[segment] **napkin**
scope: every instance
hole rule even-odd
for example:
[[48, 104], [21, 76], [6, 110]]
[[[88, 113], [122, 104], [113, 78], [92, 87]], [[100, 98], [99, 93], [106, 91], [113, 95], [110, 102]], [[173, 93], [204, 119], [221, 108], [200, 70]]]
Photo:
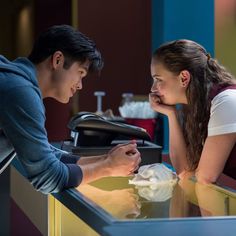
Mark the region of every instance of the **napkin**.
[[130, 103], [125, 103], [124, 105], [119, 107], [119, 111], [122, 117], [127, 118], [133, 118], [146, 119], [155, 118], [157, 115], [157, 113], [153, 110], [152, 109], [149, 102], [128, 102]]
[[137, 174], [135, 174], [135, 177], [131, 180], [129, 180], [129, 184], [133, 184], [139, 186], [147, 186], [155, 184], [155, 185], [160, 184], [168, 184], [177, 180], [177, 176], [175, 172], [174, 172], [163, 164], [159, 163], [155, 163], [157, 164], [145, 165], [140, 167]]
[[144, 198], [150, 201], [154, 201], [159, 202], [165, 201], [171, 197], [174, 187], [177, 182], [178, 179], [176, 173], [171, 170], [172, 169], [167, 168], [164, 164], [156, 163], [157, 164], [145, 165], [140, 167], [137, 174], [135, 174], [135, 177], [131, 180], [129, 180], [129, 184], [133, 184], [135, 185], [139, 195]]

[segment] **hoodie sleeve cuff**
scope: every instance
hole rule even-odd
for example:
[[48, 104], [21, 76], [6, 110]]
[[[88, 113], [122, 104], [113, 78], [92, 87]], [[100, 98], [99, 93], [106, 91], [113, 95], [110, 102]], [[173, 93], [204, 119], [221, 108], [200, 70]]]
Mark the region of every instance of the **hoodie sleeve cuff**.
[[68, 166], [69, 172], [69, 178], [67, 184], [63, 187], [67, 188], [76, 187], [82, 182], [83, 174], [82, 170], [81, 169], [78, 165], [74, 164], [66, 164], [67, 168]]
[[60, 160], [62, 162], [66, 164], [76, 164], [77, 162], [80, 158], [79, 156], [65, 153], [62, 153]]

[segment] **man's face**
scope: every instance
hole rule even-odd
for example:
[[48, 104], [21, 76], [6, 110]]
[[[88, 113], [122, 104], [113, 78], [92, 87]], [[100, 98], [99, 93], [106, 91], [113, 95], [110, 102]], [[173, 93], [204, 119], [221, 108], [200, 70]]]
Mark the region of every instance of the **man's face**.
[[82, 89], [82, 79], [87, 75], [89, 66], [89, 62], [82, 63], [78, 62], [74, 62], [69, 68], [70, 69], [65, 69], [62, 65], [55, 70], [53, 74], [52, 82], [53, 86], [53, 98], [62, 103], [68, 103], [70, 98], [77, 92], [75, 91]]

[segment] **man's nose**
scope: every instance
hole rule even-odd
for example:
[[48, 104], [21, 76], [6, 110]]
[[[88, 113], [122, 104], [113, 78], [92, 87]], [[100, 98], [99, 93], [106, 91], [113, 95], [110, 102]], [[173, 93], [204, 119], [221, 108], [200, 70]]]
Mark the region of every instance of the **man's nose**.
[[82, 87], [82, 83], [79, 83], [77, 86], [77, 90], [81, 90], [83, 86]]

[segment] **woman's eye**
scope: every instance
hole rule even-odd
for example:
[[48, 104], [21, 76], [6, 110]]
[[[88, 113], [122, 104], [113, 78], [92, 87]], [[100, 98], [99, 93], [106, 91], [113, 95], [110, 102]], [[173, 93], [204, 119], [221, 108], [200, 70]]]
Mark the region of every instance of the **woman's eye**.
[[159, 83], [163, 81], [160, 79], [155, 79], [155, 82]]

